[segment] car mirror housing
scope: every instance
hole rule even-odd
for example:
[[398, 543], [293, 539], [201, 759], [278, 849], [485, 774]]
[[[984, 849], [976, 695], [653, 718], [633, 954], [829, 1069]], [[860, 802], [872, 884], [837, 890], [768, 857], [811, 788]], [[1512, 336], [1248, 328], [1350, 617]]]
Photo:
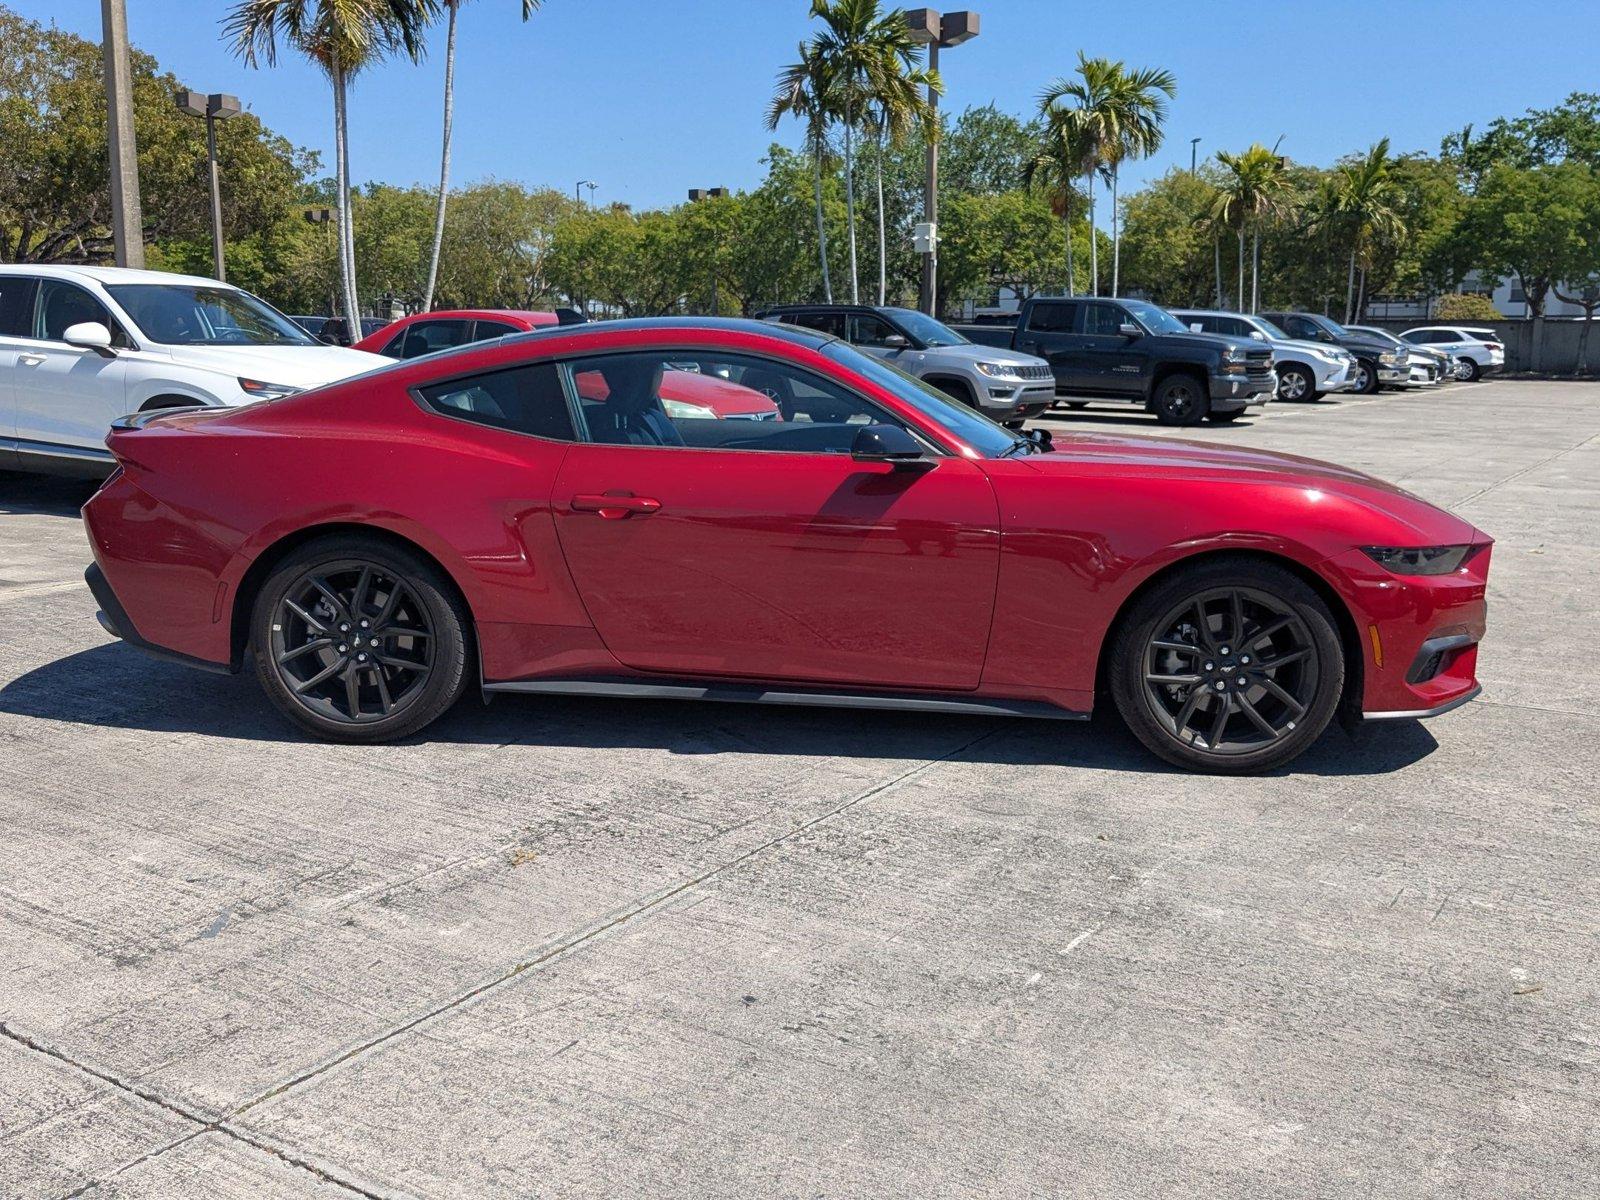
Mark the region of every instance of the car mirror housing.
[[1142, 335], [1142, 329], [1136, 324], [1129, 322], [1123, 322], [1119, 327], [1119, 332], [1122, 336], [1130, 338], [1136, 338]]
[[883, 339], [882, 344], [885, 348], [897, 350], [908, 348], [910, 344], [908, 338], [900, 334], [889, 334]]
[[90, 349], [107, 356], [113, 356], [111, 333], [105, 325], [95, 322], [82, 322], [70, 326], [63, 332], [63, 340], [68, 344], [79, 348]]
[[931, 464], [925, 457], [923, 447], [909, 432], [899, 426], [880, 424], [863, 426], [855, 435], [851, 450], [852, 459], [861, 462], [888, 462], [900, 469], [913, 469]]

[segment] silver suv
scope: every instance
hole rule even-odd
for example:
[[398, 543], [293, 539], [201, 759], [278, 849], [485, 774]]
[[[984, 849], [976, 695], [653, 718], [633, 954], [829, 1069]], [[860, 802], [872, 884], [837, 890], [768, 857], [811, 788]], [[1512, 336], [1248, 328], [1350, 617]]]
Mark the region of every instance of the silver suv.
[[976, 344], [937, 320], [913, 309], [885, 306], [811, 304], [774, 307], [757, 314], [760, 318], [828, 332], [928, 383], [1002, 423], [1016, 424], [1045, 412], [1056, 400], [1054, 373], [1043, 358], [1011, 350]]

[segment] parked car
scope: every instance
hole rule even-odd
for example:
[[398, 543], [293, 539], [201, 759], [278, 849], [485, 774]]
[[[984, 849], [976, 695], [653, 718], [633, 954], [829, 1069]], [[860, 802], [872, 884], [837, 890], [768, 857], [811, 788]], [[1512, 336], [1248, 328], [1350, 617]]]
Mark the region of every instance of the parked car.
[[1091, 397], [1139, 403], [1165, 424], [1192, 425], [1206, 419], [1221, 423], [1234, 420], [1250, 406], [1270, 399], [1275, 388], [1272, 350], [1252, 339], [1193, 332], [1163, 309], [1143, 301], [1120, 299], [1035, 297], [1023, 302], [1015, 329], [976, 326], [963, 328], [977, 340], [990, 341], [1045, 358], [1053, 371], [1057, 393], [1079, 408]]
[[254, 296], [213, 279], [111, 267], [0, 265], [0, 467], [92, 477], [108, 473], [114, 464], [104, 442], [113, 418], [135, 411], [200, 405], [227, 406], [282, 397], [371, 369], [386, 360], [354, 351], [321, 345], [296, 324]]
[[896, 307], [813, 304], [777, 306], [757, 312], [757, 318], [813, 329], [839, 337], [863, 351], [937, 387], [958, 400], [1001, 422], [1016, 424], [1047, 411], [1056, 398], [1050, 365], [1036, 356], [978, 345], [948, 326], [920, 312]]
[[355, 348], [391, 358], [407, 359], [444, 349], [514, 333], [583, 322], [586, 318], [575, 310], [562, 309], [554, 311], [498, 310], [447, 310], [413, 314], [384, 325], [358, 342]]
[[315, 322], [317, 326], [315, 337], [324, 344], [351, 347], [354, 343], [377, 332], [391, 323], [390, 319], [375, 317], [361, 317], [360, 322], [361, 332], [358, 338], [352, 340], [347, 331], [347, 324], [342, 317], [310, 317], [292, 318], [304, 328], [307, 322]]
[[1458, 373], [1465, 380], [1476, 381], [1485, 373], [1502, 369], [1505, 361], [1504, 344], [1493, 329], [1459, 326], [1427, 326], [1404, 331], [1399, 337], [1409, 344], [1444, 351], [1455, 355], [1462, 366]]
[[1400, 387], [1409, 385], [1411, 380], [1410, 358], [1407, 351], [1397, 350], [1382, 341], [1354, 333], [1324, 315], [1300, 312], [1266, 312], [1261, 314], [1294, 338], [1343, 347], [1355, 356], [1354, 382], [1350, 391], [1373, 395], [1383, 386]]
[[1410, 354], [1411, 382], [1414, 386], [1436, 386], [1454, 381], [1457, 376], [1457, 361], [1453, 355], [1428, 346], [1409, 344], [1390, 332], [1377, 327], [1361, 325], [1345, 326], [1352, 333], [1367, 336]]
[[[271, 701], [299, 727], [323, 737], [374, 743], [422, 730], [467, 691], [686, 698], [1067, 718], [1087, 717], [1103, 681], [1126, 722], [1152, 752], [1188, 768], [1236, 774], [1286, 764], [1318, 738], [1336, 711], [1402, 719], [1443, 712], [1472, 698], [1492, 541], [1469, 523], [1360, 472], [1262, 451], [1126, 436], [1016, 434], [847, 343], [789, 325], [679, 318], [606, 322], [557, 335], [504, 338], [406, 362], [306, 395], [236, 410], [127, 416], [108, 439], [122, 467], [83, 509], [96, 563], [85, 573], [107, 629], [135, 646], [218, 672], [238, 672], [248, 658]], [[784, 421], [675, 420], [660, 401], [662, 383], [681, 361], [715, 362], [729, 383], [786, 396]], [[585, 397], [585, 376], [599, 376], [605, 399]]]
[[291, 315], [290, 319], [314, 338], [318, 338], [330, 319], [328, 316], [316, 315]]
[[1265, 342], [1272, 348], [1277, 381], [1276, 398], [1289, 401], [1313, 401], [1325, 394], [1343, 392], [1354, 387], [1355, 358], [1348, 350], [1320, 342], [1289, 338], [1286, 332], [1262, 316], [1213, 310], [1171, 310], [1178, 320], [1196, 331], [1251, 338]]

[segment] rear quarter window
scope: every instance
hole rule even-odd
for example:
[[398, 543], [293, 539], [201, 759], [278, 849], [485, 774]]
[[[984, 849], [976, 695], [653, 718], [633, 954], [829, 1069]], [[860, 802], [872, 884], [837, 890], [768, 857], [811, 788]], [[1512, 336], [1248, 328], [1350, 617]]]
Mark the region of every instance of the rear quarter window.
[[1031, 331], [1044, 332], [1072, 332], [1077, 304], [1061, 302], [1036, 302], [1030, 311], [1027, 328]]

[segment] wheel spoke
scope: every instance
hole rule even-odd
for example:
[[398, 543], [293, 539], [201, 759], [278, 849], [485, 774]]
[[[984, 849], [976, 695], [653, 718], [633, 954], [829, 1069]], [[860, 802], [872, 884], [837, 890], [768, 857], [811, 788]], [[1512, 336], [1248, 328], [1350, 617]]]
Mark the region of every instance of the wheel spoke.
[[412, 671], [421, 671], [426, 669], [426, 664], [398, 657], [380, 654], [376, 656], [376, 661], [384, 665]]
[[1306, 707], [1287, 691], [1270, 678], [1263, 676], [1259, 681], [1263, 687], [1273, 696], [1290, 708], [1292, 715], [1297, 718], [1306, 712]]
[[1246, 639], [1240, 641], [1242, 646], [1252, 647], [1284, 630], [1295, 623], [1295, 617], [1283, 617], [1260, 629]]
[[324, 578], [316, 576], [309, 581], [314, 588], [321, 593], [333, 607], [337, 615], [345, 620], [349, 620], [349, 611], [343, 600]]
[[1199, 701], [1205, 693], [1198, 687], [1191, 691], [1175, 718], [1175, 731], [1181, 738], [1198, 705]]
[[282, 654], [277, 658], [277, 662], [281, 665], [300, 657], [312, 651], [322, 649], [332, 645], [332, 639], [328, 637], [321, 637], [303, 644]]
[[1228, 692], [1213, 693], [1213, 697], [1217, 702], [1217, 714], [1213, 721], [1207, 740], [1208, 746], [1213, 749], [1219, 747], [1230, 714], [1232, 697]]
[[1160, 685], [1189, 685], [1198, 684], [1202, 678], [1197, 674], [1162, 674], [1148, 673], [1145, 678], [1148, 682]]
[[344, 677], [347, 703], [349, 707], [349, 714], [352, 719], [359, 719], [361, 714], [360, 705], [360, 694], [359, 673], [353, 664]]
[[1200, 639], [1207, 650], [1214, 653], [1217, 645], [1212, 635], [1203, 600], [1196, 599], [1193, 606], [1196, 617], [1196, 625]]
[[343, 662], [337, 661], [316, 674], [305, 680], [292, 682], [291, 687], [296, 694], [303, 694], [331, 677], [340, 670]]
[[1171, 640], [1156, 639], [1151, 642], [1153, 649], [1192, 654], [1197, 656], [1203, 653], [1200, 647], [1189, 643]]
[[1304, 659], [1310, 656], [1311, 650], [1308, 646], [1284, 653], [1270, 660], [1259, 660], [1257, 664], [1258, 669], [1268, 671], [1276, 669]]
[[379, 612], [373, 619], [372, 624], [375, 629], [381, 629], [392, 617], [405, 590], [403, 585], [396, 579], [392, 585]]
[[373, 670], [383, 716], [392, 711], [393, 703], [382, 668], [378, 667]]
[[1233, 637], [1235, 646], [1242, 648], [1245, 644], [1245, 620], [1242, 594], [1236, 590], [1230, 593], [1230, 607], [1233, 623]]
[[431, 634], [428, 630], [406, 627], [392, 627], [375, 631], [380, 638], [408, 637], [415, 638], [430, 638]]
[[309, 627], [313, 631], [320, 634], [328, 634], [328, 627], [321, 621], [292, 600], [285, 599], [284, 605]]
[[370, 566], [363, 566], [352, 594], [352, 599], [350, 603], [350, 613], [353, 618], [358, 619], [362, 616], [371, 586], [373, 571]]
[[1280, 735], [1280, 731], [1275, 728], [1259, 711], [1243, 692], [1236, 695], [1239, 707], [1255, 726], [1274, 740]]

